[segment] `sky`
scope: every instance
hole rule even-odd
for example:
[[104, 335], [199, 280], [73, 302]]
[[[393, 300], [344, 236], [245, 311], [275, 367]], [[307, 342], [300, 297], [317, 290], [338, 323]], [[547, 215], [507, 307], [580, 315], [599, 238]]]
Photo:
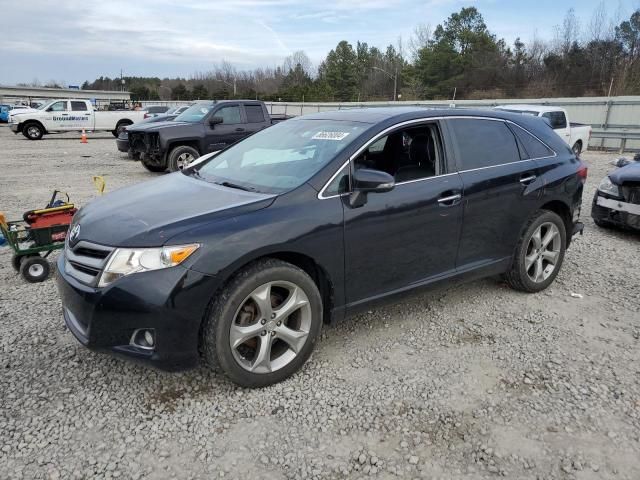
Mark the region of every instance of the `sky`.
[[[438, 25], [452, 13], [468, 5], [477, 7], [492, 32], [509, 43], [519, 37], [526, 43], [535, 36], [551, 40], [555, 25], [560, 25], [568, 9], [573, 8], [583, 27], [588, 25], [593, 12], [602, 0], [330, 0], [323, 2], [304, 0], [83, 0], [31, 0], [27, 1], [1, 0], [2, 36], [0, 43], [0, 84], [7, 85], [37, 80], [43, 83], [54, 80], [71, 86], [102, 76], [118, 77], [121, 71], [130, 76], [188, 77], [195, 72], [207, 71], [225, 59], [239, 70], [280, 65], [285, 57], [297, 50], [304, 50], [316, 66], [339, 41], [346, 40], [353, 44], [359, 40], [383, 49], [401, 37], [406, 45], [417, 24]], [[605, 6], [610, 18], [628, 19], [635, 9], [640, 8], [640, 0], [607, 0]]]

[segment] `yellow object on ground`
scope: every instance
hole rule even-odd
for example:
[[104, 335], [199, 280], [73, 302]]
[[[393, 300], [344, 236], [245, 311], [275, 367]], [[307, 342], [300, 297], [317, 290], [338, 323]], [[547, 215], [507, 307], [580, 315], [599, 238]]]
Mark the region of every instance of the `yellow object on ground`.
[[102, 195], [104, 192], [106, 186], [106, 182], [102, 176], [93, 176], [93, 182], [99, 194]]

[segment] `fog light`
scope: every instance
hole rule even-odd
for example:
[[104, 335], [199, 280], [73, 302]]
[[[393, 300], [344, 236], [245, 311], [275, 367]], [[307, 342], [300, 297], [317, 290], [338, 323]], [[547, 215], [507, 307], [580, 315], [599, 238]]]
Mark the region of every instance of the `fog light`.
[[139, 329], [133, 332], [131, 339], [130, 344], [144, 349], [151, 350], [155, 349], [155, 333], [154, 329]]

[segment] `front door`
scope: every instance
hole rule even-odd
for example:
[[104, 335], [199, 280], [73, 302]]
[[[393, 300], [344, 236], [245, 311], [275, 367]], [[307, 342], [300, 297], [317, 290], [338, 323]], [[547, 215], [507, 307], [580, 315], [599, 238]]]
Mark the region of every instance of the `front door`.
[[68, 106], [68, 101], [62, 100], [54, 103], [47, 108], [45, 117], [43, 118], [43, 122], [46, 129], [50, 131], [56, 131], [65, 130], [68, 123], [70, 114]]
[[395, 131], [377, 140], [353, 161], [353, 168], [374, 168], [394, 175], [396, 182], [395, 188], [389, 192], [368, 194], [367, 202], [363, 206], [354, 208], [345, 203], [345, 266], [347, 303], [349, 307], [424, 283], [454, 271], [462, 217], [461, 196], [462, 184], [458, 174], [449, 172], [442, 145], [439, 126], [435, 121]]
[[211, 152], [221, 150], [241, 139], [246, 136], [246, 132], [241, 105], [237, 104], [226, 104], [221, 106], [213, 111], [211, 117], [220, 117], [223, 122], [213, 125], [205, 122], [206, 136], [207, 152]]
[[463, 185], [463, 210], [464, 218], [457, 263], [457, 267], [462, 270], [496, 262], [503, 261], [512, 256], [518, 238], [526, 220], [537, 204], [541, 181], [537, 163], [523, 154], [512, 129], [503, 121], [497, 119], [455, 118], [446, 121], [456, 149], [456, 162]]

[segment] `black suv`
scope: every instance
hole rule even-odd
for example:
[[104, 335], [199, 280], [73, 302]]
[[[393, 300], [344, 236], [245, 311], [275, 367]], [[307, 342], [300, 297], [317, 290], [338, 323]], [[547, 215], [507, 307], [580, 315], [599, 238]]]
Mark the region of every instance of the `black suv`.
[[200, 156], [212, 152], [221, 150], [234, 143], [285, 118], [286, 117], [271, 118], [263, 101], [239, 100], [226, 101], [198, 101], [172, 120], [151, 123], [143, 122], [127, 127], [128, 151], [130, 158], [139, 158], [145, 168], [153, 172], [174, 171], [183, 169]]
[[547, 287], [558, 274], [572, 236], [583, 229], [578, 220], [587, 168], [557, 134], [541, 119], [495, 111], [384, 108], [328, 112], [291, 119], [256, 134], [219, 153], [208, 155], [185, 170], [100, 197], [77, 212], [64, 251], [58, 260], [58, 281], [66, 324], [79, 341], [90, 348], [144, 360], [168, 370], [194, 366], [201, 357], [214, 369], [220, 369], [241, 386], [261, 386], [280, 381], [299, 369], [311, 353], [323, 323], [333, 322], [401, 293], [455, 279], [467, 280], [499, 274], [515, 289], [535, 293]]

